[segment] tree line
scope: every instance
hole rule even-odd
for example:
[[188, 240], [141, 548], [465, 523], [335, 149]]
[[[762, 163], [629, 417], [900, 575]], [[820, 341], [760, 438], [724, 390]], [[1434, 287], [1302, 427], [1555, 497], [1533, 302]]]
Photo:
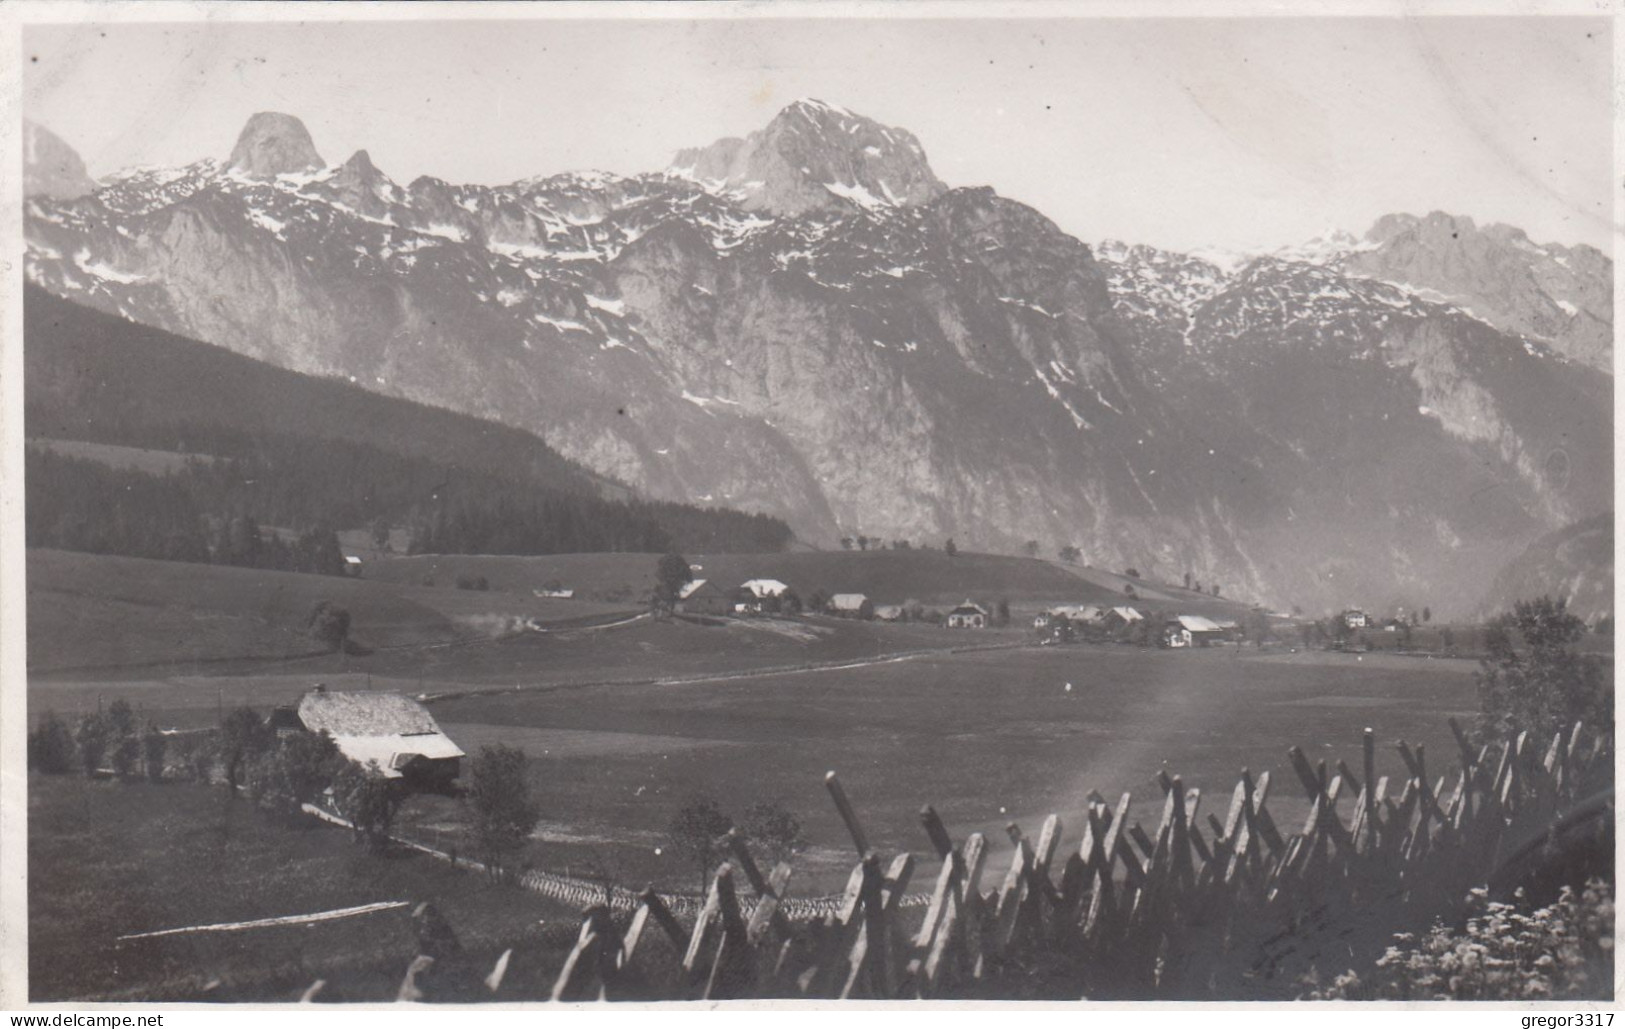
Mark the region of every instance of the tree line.
[[[785, 522], [766, 516], [662, 502], [610, 500], [568, 489], [553, 489], [336, 440], [313, 441], [290, 436], [272, 435], [234, 442], [247, 449], [237, 454], [200, 456], [165, 474], [118, 468], [32, 446], [26, 455], [27, 544], [96, 553], [338, 574], [345, 566], [333, 529], [385, 522], [409, 527], [415, 552], [535, 554], [617, 551], [658, 552], [681, 546], [712, 552], [784, 550], [792, 536]], [[292, 530], [292, 538], [264, 530], [265, 525]]]

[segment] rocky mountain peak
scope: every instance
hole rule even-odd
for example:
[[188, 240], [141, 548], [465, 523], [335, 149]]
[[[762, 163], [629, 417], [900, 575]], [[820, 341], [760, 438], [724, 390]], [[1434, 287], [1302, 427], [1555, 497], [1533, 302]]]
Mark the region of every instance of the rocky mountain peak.
[[340, 202], [369, 218], [380, 219], [385, 217], [391, 204], [399, 201], [399, 191], [393, 182], [373, 164], [367, 150], [358, 150], [330, 176], [327, 184]]
[[746, 208], [796, 216], [809, 210], [852, 204], [867, 208], [923, 204], [942, 194], [947, 188], [936, 178], [917, 139], [906, 130], [885, 125], [841, 107], [810, 98], [798, 100], [781, 110], [764, 128], [742, 139], [726, 138], [707, 146], [678, 152], [667, 172], [739, 194]]
[[57, 199], [71, 199], [87, 194], [96, 188], [96, 183], [88, 175], [81, 156], [67, 143], [44, 127], [25, 119], [23, 125], [24, 167], [24, 196], [44, 195]]
[[327, 166], [317, 152], [307, 129], [297, 117], [279, 112], [258, 112], [251, 116], [240, 133], [227, 164], [227, 169], [258, 179], [272, 179], [279, 175], [303, 173], [322, 170]]
[[1345, 257], [1346, 271], [1428, 291], [1429, 296], [1448, 300], [1498, 328], [1548, 344], [1565, 357], [1607, 372], [1612, 368], [1612, 262], [1591, 248], [1533, 243], [1523, 230], [1495, 223], [1480, 228], [1471, 217], [1435, 211], [1423, 216], [1400, 213], [1380, 217], [1365, 235], [1366, 245]]

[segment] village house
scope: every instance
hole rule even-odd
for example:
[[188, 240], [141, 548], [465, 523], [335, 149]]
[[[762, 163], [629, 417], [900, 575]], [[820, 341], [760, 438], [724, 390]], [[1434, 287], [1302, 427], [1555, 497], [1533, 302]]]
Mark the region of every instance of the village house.
[[428, 790], [446, 790], [458, 776], [464, 752], [444, 734], [428, 710], [419, 702], [395, 692], [334, 692], [319, 684], [302, 697], [295, 712], [300, 726], [308, 732], [327, 732], [344, 755], [364, 766], [375, 761], [385, 779], [399, 780], [411, 787]]
[[755, 578], [742, 583], [738, 589], [734, 609], [741, 613], [761, 613], [768, 611], [776, 612], [789, 587], [778, 580], [761, 578]]
[[1144, 616], [1136, 609], [1128, 606], [1117, 606], [1106, 611], [1100, 618], [1101, 624], [1110, 631], [1115, 632], [1143, 620]]
[[1344, 622], [1349, 628], [1359, 629], [1366, 628], [1369, 623], [1368, 617], [1363, 611], [1356, 609], [1350, 609], [1343, 612], [1342, 615]]
[[950, 611], [947, 617], [947, 626], [951, 628], [986, 628], [988, 619], [988, 610], [967, 599], [963, 603]]
[[1163, 639], [1166, 646], [1174, 648], [1184, 648], [1196, 646], [1208, 646], [1213, 642], [1223, 638], [1224, 630], [1213, 620], [1197, 615], [1178, 615], [1165, 622]]
[[903, 621], [904, 611], [901, 605], [883, 605], [875, 608], [875, 618], [880, 621], [891, 622]]
[[684, 585], [679, 593], [677, 608], [680, 613], [698, 615], [726, 615], [732, 611], [732, 601], [727, 593], [710, 580], [704, 579], [695, 579]]
[[874, 606], [866, 595], [858, 593], [836, 593], [829, 599], [828, 608], [829, 612], [842, 617], [869, 620], [875, 616]]
[[573, 599], [574, 595], [574, 589], [559, 588], [555, 587], [553, 588], [545, 588], [533, 590], [533, 595], [540, 599]]
[[1074, 623], [1086, 623], [1098, 621], [1102, 614], [1102, 609], [1097, 605], [1066, 604], [1054, 606], [1048, 609], [1048, 614], [1053, 617], [1059, 616], [1064, 617]]

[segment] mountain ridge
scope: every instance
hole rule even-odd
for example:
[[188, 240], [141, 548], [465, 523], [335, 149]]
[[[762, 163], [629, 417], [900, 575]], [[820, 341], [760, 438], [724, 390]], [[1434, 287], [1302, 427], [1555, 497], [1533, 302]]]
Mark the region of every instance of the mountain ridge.
[[[210, 163], [122, 177], [82, 201], [29, 201], [27, 274], [44, 288], [301, 370], [350, 376], [367, 387], [495, 418], [540, 434], [569, 456], [653, 496], [777, 513], [815, 543], [855, 533], [1015, 550], [1026, 540], [1075, 544], [1095, 564], [1157, 566], [1171, 580], [1187, 569], [1240, 595], [1322, 604], [1367, 603], [1372, 592], [1482, 594], [1486, 556], [1592, 512], [1611, 477], [1611, 388], [1599, 370], [1549, 342], [1496, 326], [1475, 304], [1411, 282], [1409, 290], [1347, 267], [1375, 250], [1324, 239], [1316, 254], [1257, 256], [1238, 269], [1154, 248], [1083, 244], [1036, 211], [983, 187], [942, 187], [919, 152], [915, 194], [900, 196], [887, 159], [912, 160], [917, 142], [890, 129], [895, 153], [846, 165], [869, 143], [847, 142], [759, 188], [743, 144], [721, 146], [704, 175], [573, 173], [486, 188], [421, 178], [402, 188], [357, 156], [339, 168], [253, 179]], [[816, 137], [868, 138], [851, 112], [791, 106], [755, 150], [782, 155]], [[1396, 541], [1372, 522], [1397, 516], [1427, 529]], [[1487, 487], [1498, 501], [1477, 510], [1452, 498]], [[1371, 479], [1370, 496], [1348, 490], [1341, 466]]]

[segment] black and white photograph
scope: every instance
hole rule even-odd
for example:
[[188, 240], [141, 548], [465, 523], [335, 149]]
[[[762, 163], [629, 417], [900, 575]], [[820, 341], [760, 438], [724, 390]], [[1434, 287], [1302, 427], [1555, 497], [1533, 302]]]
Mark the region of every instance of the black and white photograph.
[[0, 1006], [520, 1005], [949, 1002], [1537, 1002], [1571, 1014], [1614, 1003], [1614, 285], [1617, 7], [1336, 4], [1293, 16], [1261, 5], [979, 4], [117, 4], [6, 5], [3, 257], [4, 890]]

